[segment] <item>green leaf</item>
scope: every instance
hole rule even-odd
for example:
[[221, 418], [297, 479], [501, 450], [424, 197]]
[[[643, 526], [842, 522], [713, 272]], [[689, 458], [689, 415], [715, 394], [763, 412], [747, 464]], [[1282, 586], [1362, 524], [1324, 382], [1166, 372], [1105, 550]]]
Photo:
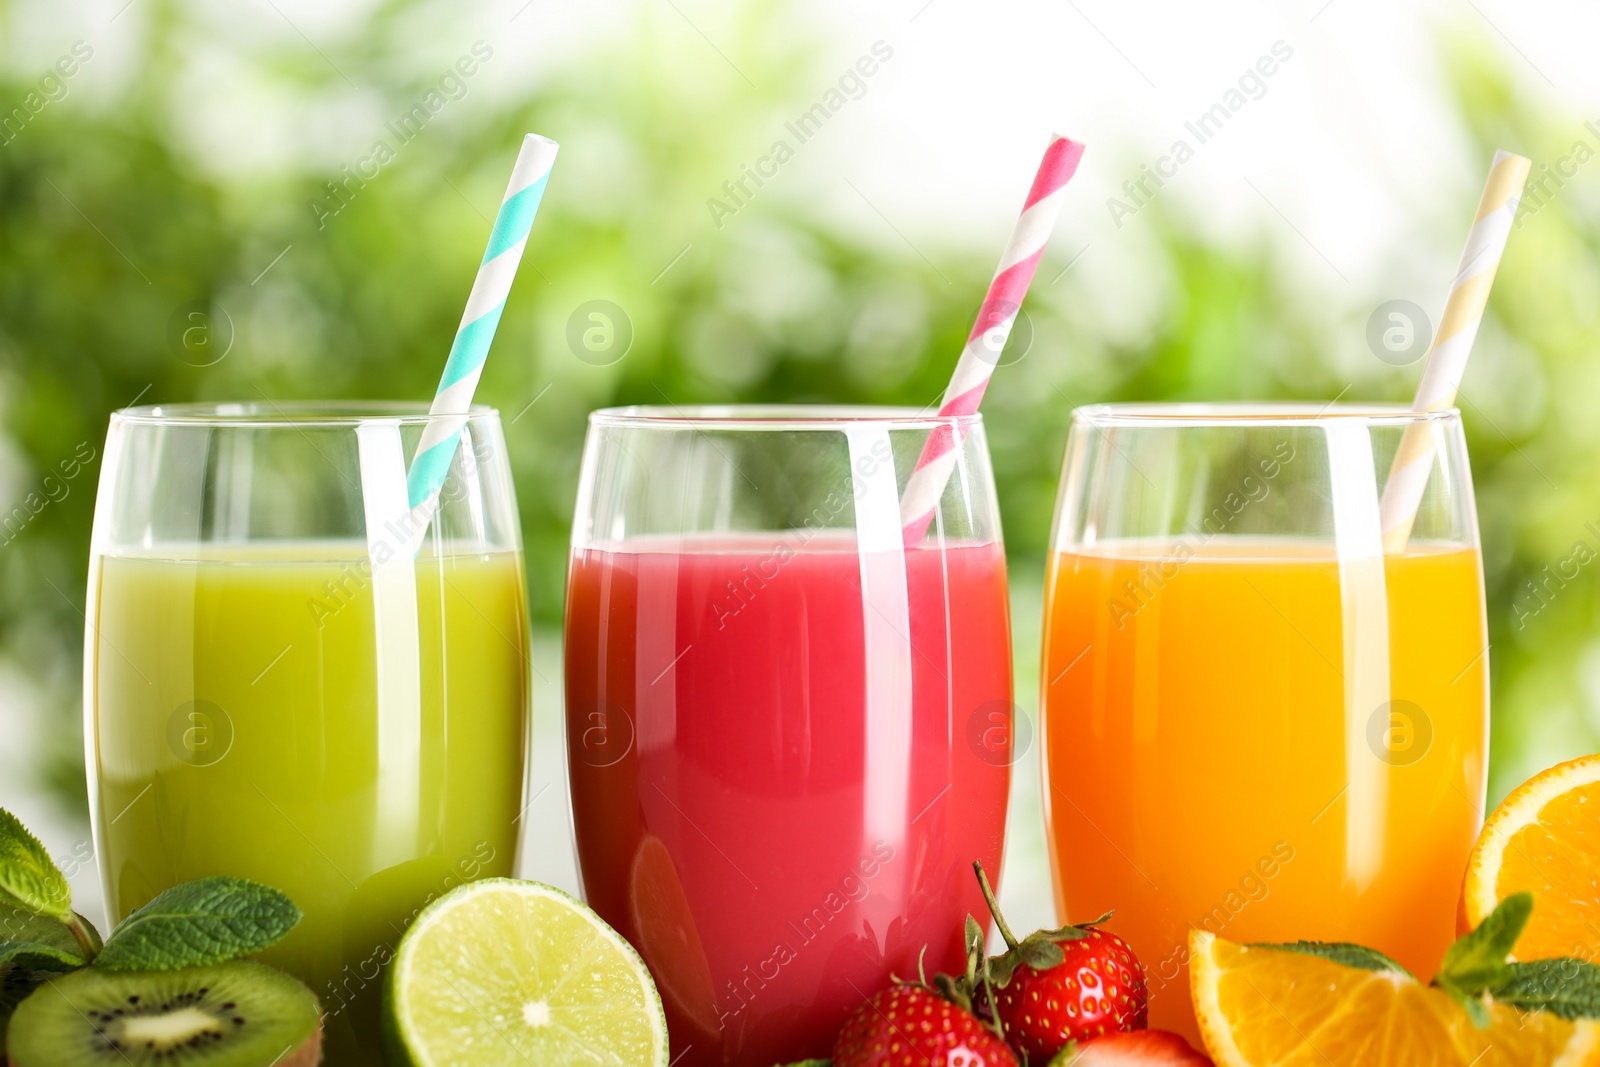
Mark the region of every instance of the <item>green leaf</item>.
[[1046, 970], [1059, 965], [1066, 959], [1062, 947], [1054, 941], [1047, 938], [1035, 935], [1027, 938], [1020, 944], [1018, 954], [1023, 962], [1037, 970]]
[[932, 981], [933, 988], [941, 997], [969, 1011], [973, 1009], [972, 998], [964, 981], [944, 973], [940, 973], [935, 975]]
[[969, 954], [976, 953], [982, 955], [986, 942], [986, 937], [983, 929], [974, 917], [970, 913], [966, 918], [964, 933], [965, 937], [966, 948]]
[[[0, 905], [0, 953], [4, 952], [4, 944], [16, 943], [43, 946], [52, 951], [70, 955], [78, 960], [76, 967], [85, 963], [83, 948], [66, 924], [57, 919], [38, 915], [7, 905]], [[75, 919], [83, 928], [89, 939], [92, 949], [96, 951], [102, 946], [98, 934], [87, 920], [75, 914]]]
[[9, 964], [29, 970], [65, 973], [85, 966], [86, 962], [79, 952], [39, 943], [14, 941], [0, 943], [0, 964]]
[[302, 913], [285, 894], [269, 886], [238, 878], [210, 877], [180, 884], [162, 893], [133, 913], [114, 931], [95, 963], [109, 970], [169, 970], [212, 964], [258, 952], [277, 942], [297, 924]]
[[1412, 977], [1409, 971], [1396, 961], [1382, 953], [1364, 946], [1348, 943], [1329, 943], [1304, 941], [1281, 944], [1253, 944], [1247, 947], [1283, 950], [1326, 959], [1344, 966], [1372, 971], [1389, 971]]
[[1475, 1027], [1480, 1030], [1487, 1029], [1490, 1023], [1490, 1017], [1482, 995], [1469, 992], [1453, 982], [1448, 976], [1442, 974], [1435, 977], [1433, 985], [1454, 999], [1466, 1012]]
[[71, 915], [71, 893], [66, 879], [51, 860], [43, 845], [12, 813], [0, 807], [0, 904], [7, 904], [34, 914], [65, 920]]
[[986, 964], [990, 983], [997, 988], [1003, 988], [1007, 986], [1021, 961], [1017, 953], [1009, 951], [998, 956], [989, 958]]
[[1507, 980], [1510, 974], [1507, 960], [1531, 915], [1533, 904], [1532, 894], [1524, 892], [1506, 898], [1472, 931], [1456, 941], [1446, 952], [1440, 970], [1440, 976], [1465, 993], [1475, 996]]
[[1581, 1018], [1600, 1019], [1600, 967], [1582, 960], [1563, 958], [1509, 964], [1509, 978], [1489, 990], [1496, 1001], [1521, 1009], [1547, 1011], [1569, 1021]]
[[[0, 1048], [3, 1044], [8, 1018], [19, 1003], [53, 975], [76, 969], [84, 965], [82, 950], [72, 932], [62, 922], [6, 905], [0, 905], [0, 965]], [[94, 948], [99, 948], [98, 934], [80, 915], [80, 920]]]
[[1076, 1041], [1070, 1041], [1053, 1056], [1044, 1067], [1068, 1067], [1078, 1059], [1078, 1046]]

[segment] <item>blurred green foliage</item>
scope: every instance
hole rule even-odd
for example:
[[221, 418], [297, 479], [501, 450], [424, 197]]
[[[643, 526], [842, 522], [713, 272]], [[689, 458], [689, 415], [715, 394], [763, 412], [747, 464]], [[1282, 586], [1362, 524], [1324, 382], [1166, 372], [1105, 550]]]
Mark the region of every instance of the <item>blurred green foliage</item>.
[[[763, 74], [757, 88], [709, 53], [685, 54], [671, 8], [643, 4], [624, 39], [555, 62], [531, 93], [504, 99], [483, 72], [404, 145], [384, 125], [417, 104], [475, 41], [496, 34], [446, 5], [388, 0], [348, 39], [313, 50], [298, 35], [234, 42], [227, 63], [248, 64], [257, 90], [313, 108], [359, 93], [372, 133], [396, 151], [371, 179], [346, 185], [337, 215], [328, 185], [369, 154], [364, 148], [339, 161], [293, 151], [270, 167], [222, 166], [186, 120], [199, 106], [185, 51], [217, 28], [179, 0], [144, 0], [140, 57], [115, 95], [91, 98], [75, 89], [0, 138], [0, 484], [19, 502], [84, 441], [99, 449], [109, 411], [135, 400], [430, 397], [521, 132], [538, 129], [566, 145], [478, 395], [505, 413], [523, 518], [535, 625], [559, 626], [568, 528], [586, 411], [607, 404], [782, 400], [925, 405], [937, 398], [987, 280], [995, 249], [877, 244], [823, 225], [780, 194], [766, 193], [716, 229], [703, 204], [836, 74], [820, 46], [759, 5], [746, 5], [723, 44]], [[1494, 691], [1494, 798], [1546, 763], [1600, 746], [1599, 568], [1582, 569], [1531, 616], [1513, 609], [1542, 568], [1567, 558], [1580, 537], [1600, 550], [1600, 479], [1596, 479], [1595, 280], [1600, 211], [1574, 187], [1532, 216], [1512, 241], [1464, 398], [1487, 554]], [[1147, 256], [1121, 301], [1083, 268], [1060, 273], [1075, 250], [1054, 249], [1029, 300], [1033, 350], [997, 375], [985, 406], [1015, 577], [1038, 582], [1070, 407], [1096, 400], [1356, 397], [1408, 399], [1417, 369], [1390, 369], [1366, 353], [1361, 330], [1381, 290], [1332, 309], [1297, 286], [1274, 239], [1216, 244], [1160, 201], [1129, 223]], [[59, 720], [53, 777], [73, 808], [83, 803], [78, 727], [83, 598], [96, 462], [0, 551], [0, 647], [38, 683]], [[1543, 160], [1567, 152], [1582, 123], [1535, 108], [1478, 40], [1446, 42], [1453, 88], [1480, 158], [1505, 143]], [[602, 368], [578, 360], [565, 342], [569, 315], [594, 298], [621, 305], [635, 330], [626, 358]], [[175, 313], [199, 300], [211, 309], [217, 344], [233, 335], [226, 359], [196, 368], [171, 341]], [[1440, 193], [1439, 225], [1459, 227], [1476, 199], [1478, 174]], [[0, 68], [0, 108], [23, 101], [45, 71]]]

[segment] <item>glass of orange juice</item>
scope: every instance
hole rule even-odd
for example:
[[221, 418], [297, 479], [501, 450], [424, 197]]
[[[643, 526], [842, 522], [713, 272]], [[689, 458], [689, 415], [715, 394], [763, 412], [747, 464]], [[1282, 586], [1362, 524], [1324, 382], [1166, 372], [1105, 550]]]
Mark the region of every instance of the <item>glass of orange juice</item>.
[[[1145, 966], [1151, 993], [1151, 1024], [1198, 1037], [1190, 1008], [1185, 944], [1189, 928], [1203, 928], [1233, 941], [1354, 941], [1387, 953], [1426, 979], [1454, 937], [1458, 894], [1469, 849], [1481, 825], [1486, 786], [1488, 667], [1483, 582], [1469, 465], [1457, 411], [1418, 414], [1396, 406], [1100, 405], [1075, 411], [1064, 463], [1047, 580], [1042, 672], [1042, 727], [1046, 814], [1058, 912], [1078, 921], [1115, 908], [1112, 927], [1130, 941]], [[1385, 553], [1379, 503], [1395, 449], [1407, 431], [1432, 441], [1433, 466], [1408, 542]]]

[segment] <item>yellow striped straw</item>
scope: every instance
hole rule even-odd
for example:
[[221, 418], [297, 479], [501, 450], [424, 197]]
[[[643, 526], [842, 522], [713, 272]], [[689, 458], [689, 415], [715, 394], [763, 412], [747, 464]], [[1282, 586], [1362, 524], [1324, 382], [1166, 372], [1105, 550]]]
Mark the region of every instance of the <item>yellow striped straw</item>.
[[[1496, 153], [1442, 318], [1411, 409], [1419, 413], [1443, 411], [1453, 406], [1531, 165], [1530, 159], [1501, 150]], [[1408, 425], [1393, 461], [1381, 503], [1381, 521], [1385, 553], [1396, 554], [1404, 552], [1434, 462], [1434, 424], [1422, 420]]]

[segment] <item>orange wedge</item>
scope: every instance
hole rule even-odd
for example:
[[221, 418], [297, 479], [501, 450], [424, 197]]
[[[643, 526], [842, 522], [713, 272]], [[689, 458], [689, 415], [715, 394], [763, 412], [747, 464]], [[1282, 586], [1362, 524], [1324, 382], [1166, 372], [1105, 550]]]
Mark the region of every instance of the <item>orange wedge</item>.
[[1534, 894], [1533, 915], [1514, 952], [1515, 960], [1572, 957], [1600, 962], [1600, 754], [1569, 761], [1539, 774], [1512, 792], [1487, 821], [1472, 851], [1463, 890], [1462, 915], [1465, 930], [1477, 925], [1503, 899], [1522, 890]]
[[1191, 986], [1195, 1010], [1207, 1051], [1219, 1067], [1546, 1067], [1595, 1067], [1600, 1064], [1600, 1025], [1589, 1021], [1568, 1022], [1548, 1013], [1519, 1011], [1503, 1005], [1490, 1005], [1491, 1024], [1486, 1030], [1476, 1030], [1464, 1009], [1446, 995], [1400, 972], [1363, 970], [1297, 952], [1233, 944], [1200, 929], [1190, 933]]
[[717, 1034], [720, 1026], [712, 973], [687, 897], [668, 847], [656, 835], [645, 832], [634, 856], [630, 876], [630, 913], [637, 939], [635, 945], [654, 977], [667, 1009], [678, 1017], [672, 1022], [685, 1021], [706, 1037]]

